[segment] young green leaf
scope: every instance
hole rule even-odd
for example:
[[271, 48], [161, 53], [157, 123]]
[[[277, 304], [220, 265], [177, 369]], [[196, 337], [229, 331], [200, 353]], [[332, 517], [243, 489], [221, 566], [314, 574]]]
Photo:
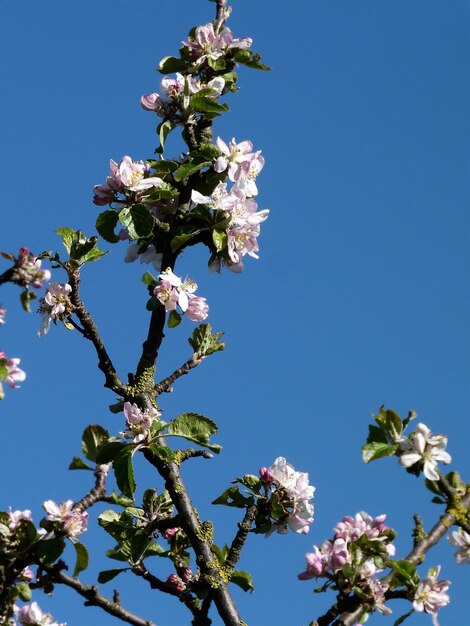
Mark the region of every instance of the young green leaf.
[[119, 236], [115, 234], [114, 230], [119, 220], [119, 216], [117, 212], [112, 210], [106, 210], [99, 215], [96, 221], [96, 228], [101, 237], [110, 243], [115, 243], [121, 240]]
[[220, 452], [221, 446], [210, 444], [210, 435], [217, 433], [217, 426], [213, 421], [206, 417], [195, 413], [183, 413], [167, 425], [167, 431], [169, 435], [179, 436], [205, 447], [216, 453]]
[[132, 463], [132, 454], [133, 450], [131, 446], [124, 446], [121, 450], [115, 457], [113, 461], [113, 467], [117, 484], [122, 493], [129, 498], [133, 498], [136, 487]]
[[84, 431], [82, 437], [82, 447], [83, 453], [88, 460], [96, 462], [99, 449], [109, 441], [110, 436], [107, 430], [101, 426], [96, 424], [94, 425], [89, 425]]
[[84, 570], [88, 567], [89, 561], [89, 557], [88, 552], [85, 546], [77, 541], [74, 545], [76, 553], [76, 563], [75, 568], [73, 573], [73, 577], [76, 578], [80, 572]]

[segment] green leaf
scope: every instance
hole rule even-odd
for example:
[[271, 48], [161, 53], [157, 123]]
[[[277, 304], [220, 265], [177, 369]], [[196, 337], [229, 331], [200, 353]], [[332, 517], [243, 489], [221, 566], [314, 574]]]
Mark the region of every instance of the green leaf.
[[227, 544], [224, 545], [223, 548], [219, 548], [216, 544], [212, 544], [211, 548], [218, 560], [221, 565], [224, 564], [226, 558], [229, 550]]
[[107, 255], [109, 253], [103, 251], [96, 247], [92, 248], [88, 253], [81, 257], [81, 262], [86, 263], [93, 262], [98, 260], [103, 256]]
[[137, 531], [131, 539], [131, 554], [132, 562], [135, 564], [139, 563], [145, 555], [147, 548], [149, 544], [149, 538], [144, 530], [140, 531]]
[[365, 463], [368, 463], [373, 461], [384, 457], [393, 455], [397, 449], [397, 445], [390, 445], [382, 443], [376, 442], [371, 443], [366, 443], [362, 448], [362, 457]]
[[44, 540], [39, 543], [38, 546], [37, 552], [40, 562], [48, 564], [52, 564], [60, 557], [63, 552], [65, 548], [65, 544], [64, 539], [54, 538], [52, 539]]
[[73, 573], [73, 577], [76, 578], [80, 572], [85, 570], [88, 566], [89, 562], [89, 555], [86, 547], [78, 542], [74, 544], [76, 555], [76, 563], [75, 568]]
[[243, 591], [248, 592], [254, 592], [254, 585], [252, 577], [249, 573], [244, 571], [236, 570], [232, 574], [229, 581], [240, 587]]
[[160, 146], [154, 151], [158, 154], [162, 154], [164, 150], [164, 145], [167, 137], [173, 128], [173, 127], [170, 121], [166, 121], [159, 124], [157, 128], [157, 132], [159, 137], [160, 142]]
[[211, 503], [217, 505], [222, 505], [239, 508], [246, 508], [254, 504], [254, 498], [251, 496], [247, 497], [240, 493], [239, 488], [236, 484], [226, 490], [217, 498]]
[[204, 143], [199, 146], [199, 153], [203, 155], [207, 159], [211, 161], [215, 160], [222, 154], [220, 150], [216, 145], [209, 143]]
[[9, 369], [2, 363], [0, 363], [0, 380], [5, 380], [9, 374]]
[[182, 316], [175, 310], [174, 310], [170, 312], [167, 323], [169, 328], [174, 328], [178, 326], [181, 322], [182, 320]]
[[71, 250], [72, 245], [76, 238], [76, 233], [72, 228], [66, 227], [61, 227], [54, 232], [61, 237], [63, 244], [66, 249], [69, 255]]
[[25, 602], [26, 602], [30, 601], [32, 597], [32, 593], [30, 588], [28, 584], [25, 582], [21, 582], [16, 585], [16, 589], [18, 592], [20, 598]]
[[111, 495], [113, 502], [119, 505], [127, 507], [133, 504], [134, 500], [126, 497], [121, 494], [117, 494], [113, 491]]
[[260, 62], [260, 55], [249, 50], [243, 49], [236, 52], [234, 56], [234, 60], [238, 63], [242, 64], [251, 68], [265, 71], [271, 69], [270, 67]]
[[119, 488], [124, 495], [130, 498], [133, 498], [136, 487], [132, 463], [132, 454], [133, 450], [131, 446], [125, 446], [116, 456], [113, 461], [113, 465], [116, 481]]
[[105, 570], [99, 572], [98, 578], [98, 582], [102, 584], [104, 584], [110, 581], [120, 574], [121, 573], [126, 571], [130, 569], [131, 568], [119, 568], [115, 569]]
[[223, 250], [227, 247], [227, 232], [218, 230], [212, 230], [212, 239], [217, 252], [221, 252]]
[[155, 444], [150, 444], [149, 447], [151, 450], [159, 459], [170, 462], [175, 459], [175, 452], [168, 447]]
[[379, 442], [381, 443], [388, 444], [388, 438], [385, 432], [380, 427], [373, 425], [369, 425], [369, 431], [367, 441], [367, 443]]
[[200, 354], [204, 357], [218, 351], [224, 350], [225, 344], [219, 340], [223, 336], [223, 332], [214, 333], [210, 332], [212, 328], [210, 324], [205, 323], [198, 326], [193, 332], [192, 337], [188, 341], [195, 352]]
[[38, 297], [36, 295], [32, 290], [26, 289], [20, 293], [20, 301], [23, 309], [27, 312], [31, 312], [30, 302]]
[[153, 286], [157, 284], [157, 280], [150, 272], [146, 272], [142, 277], [142, 283]]
[[184, 163], [174, 172], [173, 177], [176, 182], [180, 182], [205, 167], [212, 165], [212, 161], [206, 159], [203, 155], [199, 155], [196, 153], [195, 157], [191, 157], [188, 161]]
[[158, 71], [163, 74], [167, 74], [179, 72], [186, 70], [186, 63], [181, 59], [172, 56], [168, 56], [163, 58], [160, 62], [158, 67]]
[[428, 479], [425, 479], [425, 486], [433, 493], [438, 495], [442, 495], [442, 492], [440, 487], [438, 481], [432, 481]]
[[121, 240], [118, 235], [116, 235], [114, 231], [116, 226], [119, 219], [119, 216], [117, 212], [113, 210], [106, 210], [97, 217], [96, 223], [96, 228], [101, 237], [107, 241], [111, 243], [115, 243]]
[[110, 441], [102, 446], [97, 453], [96, 458], [96, 463], [103, 464], [112, 462], [122, 449], [126, 447], [126, 444], [118, 441]]
[[154, 223], [154, 219], [148, 208], [142, 204], [137, 204], [122, 209], [119, 213], [119, 220], [124, 227], [128, 229], [129, 235], [132, 239], [138, 239], [148, 237], [152, 234]]
[[390, 584], [391, 588], [404, 585], [414, 587], [419, 583], [419, 577], [416, 570], [416, 566], [405, 560], [399, 560], [395, 561], [389, 561], [389, 567], [395, 571]]
[[260, 489], [262, 484], [260, 478], [254, 475], [249, 474], [245, 474], [242, 478], [238, 479], [238, 483], [239, 482], [253, 491], [258, 493]]
[[110, 436], [107, 430], [99, 425], [95, 424], [93, 425], [89, 425], [84, 431], [82, 437], [82, 449], [83, 453], [88, 460], [96, 462], [98, 452], [109, 440]]
[[180, 227], [175, 231], [176, 233], [171, 242], [171, 247], [173, 252], [179, 249], [186, 243], [201, 232], [201, 229], [196, 226], [189, 225]]
[[217, 426], [213, 421], [206, 417], [196, 413], [183, 413], [167, 425], [167, 431], [169, 435], [179, 436], [205, 447], [216, 453], [220, 452], [222, 446], [210, 444], [210, 435], [217, 433]]
[[93, 468], [89, 467], [80, 457], [74, 456], [68, 468], [70, 470], [89, 470], [93, 471]]
[[221, 103], [217, 102], [214, 98], [203, 96], [196, 95], [191, 98], [191, 109], [196, 112], [217, 114], [218, 115], [224, 112], [229, 111], [229, 106], [225, 103]]

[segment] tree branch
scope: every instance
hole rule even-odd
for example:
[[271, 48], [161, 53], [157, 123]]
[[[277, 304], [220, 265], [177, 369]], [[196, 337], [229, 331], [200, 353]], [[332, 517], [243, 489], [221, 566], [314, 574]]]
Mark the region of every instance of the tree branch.
[[75, 503], [74, 508], [84, 511], [92, 506], [99, 501], [105, 501], [109, 502], [110, 498], [106, 494], [106, 479], [110, 468], [110, 464], [104, 464], [100, 465], [97, 465], [94, 474], [96, 479], [94, 488], [77, 502]]
[[79, 293], [80, 274], [78, 269], [76, 272], [69, 272], [68, 278], [72, 289], [70, 298], [75, 308], [74, 312], [80, 321], [85, 332], [83, 336], [92, 342], [94, 346], [99, 359], [98, 366], [105, 376], [105, 386], [113, 391], [122, 397], [126, 397], [126, 389], [119, 377], [100, 337], [96, 325], [81, 299]]
[[135, 615], [129, 611], [123, 608], [117, 603], [101, 595], [96, 586], [89, 586], [75, 578], [69, 576], [61, 570], [42, 564], [43, 569], [47, 572], [56, 583], [63, 584], [73, 589], [87, 600], [85, 606], [95, 606], [99, 607], [108, 613], [134, 626], [154, 626], [150, 620], [145, 620]]
[[194, 353], [183, 365], [172, 373], [172, 374], [155, 385], [155, 392], [157, 396], [164, 392], [172, 392], [172, 385], [177, 379], [186, 374], [201, 363], [203, 359], [199, 353]]
[[245, 543], [251, 528], [251, 526], [258, 510], [256, 506], [252, 506], [247, 508], [244, 518], [238, 525], [239, 530], [238, 530], [234, 539], [232, 542], [229, 552], [225, 561], [225, 565], [229, 567], [232, 572], [239, 559], [241, 551]]

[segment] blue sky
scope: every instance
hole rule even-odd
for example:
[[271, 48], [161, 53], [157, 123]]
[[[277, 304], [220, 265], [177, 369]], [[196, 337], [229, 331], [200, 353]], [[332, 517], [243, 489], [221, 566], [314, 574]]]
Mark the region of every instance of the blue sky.
[[[243, 274], [208, 275], [206, 251], [191, 251], [182, 259], [178, 274], [191, 273], [211, 306], [210, 322], [216, 330], [225, 330], [227, 347], [175, 386], [175, 393], [161, 399], [166, 418], [188, 410], [204, 413], [219, 423], [218, 441], [225, 447], [220, 458], [186, 465], [185, 479], [201, 516], [216, 520], [216, 542], [232, 541], [238, 513], [209, 505], [236, 475], [253, 473], [282, 454], [300, 470], [309, 472], [315, 491], [316, 520], [308, 536], [251, 537], [239, 567], [253, 573], [257, 592], [251, 597], [234, 591], [243, 617], [250, 626], [304, 626], [328, 607], [331, 596], [312, 595], [313, 584], [295, 580], [312, 545], [328, 538], [340, 517], [365, 510], [374, 515], [387, 512], [390, 525], [398, 530], [398, 554], [409, 551], [412, 514], [419, 511], [429, 527], [440, 515], [420, 480], [406, 474], [393, 458], [365, 467], [359, 454], [371, 415], [382, 403], [404, 414], [412, 407], [430, 428], [447, 435], [454, 468], [469, 476], [468, 380], [470, 373], [470, 299], [468, 294], [470, 173], [470, 81], [468, 76], [470, 3], [465, 0], [319, 0], [293, 2], [237, 1], [229, 25], [236, 36], [250, 36], [272, 72], [240, 71], [240, 93], [227, 99], [233, 111], [216, 123], [215, 132], [225, 139], [251, 139], [267, 160], [259, 181], [259, 207], [271, 209], [260, 239], [260, 261], [248, 260]], [[23, 244], [36, 252], [60, 247], [53, 229], [68, 225], [92, 234], [98, 210], [92, 203], [91, 188], [106, 178], [109, 158], [151, 158], [156, 145], [155, 117], [139, 108], [140, 95], [158, 90], [160, 76], [154, 71], [161, 57], [175, 53], [191, 26], [210, 22], [215, 6], [205, 0], [22, 2], [3, 0], [0, 45], [0, 70], [4, 87], [1, 108], [3, 203], [0, 249], [15, 252]], [[117, 433], [122, 421], [106, 411], [113, 398], [103, 387], [91, 347], [78, 336], [56, 327], [42, 340], [35, 335], [41, 318], [21, 314], [14, 287], [3, 288], [0, 301], [9, 309], [8, 324], [0, 330], [2, 349], [21, 358], [29, 379], [3, 402], [2, 507], [31, 508], [37, 521], [45, 499], [79, 498], [88, 488], [88, 475], [65, 471], [71, 457], [79, 453], [81, 432], [87, 424], [98, 422]], [[114, 246], [111, 254], [83, 274], [83, 294], [122, 377], [134, 368], [147, 325], [141, 266], [123, 264], [124, 247]], [[123, 604], [162, 626], [188, 623], [186, 612], [172, 599], [157, 597], [121, 578]], [[441, 611], [441, 626], [465, 623], [469, 570], [455, 567], [450, 547], [441, 545], [428, 556], [428, 566], [443, 563], [442, 576], [452, 579], [451, 605]], [[69, 590], [61, 590], [51, 604], [38, 595], [38, 601], [71, 626], [89, 621], [105, 626], [112, 620], [86, 607]], [[186, 338], [192, 331], [189, 321], [168, 334], [160, 365], [162, 378], [190, 356]], [[97, 552], [95, 571], [109, 566], [101, 556], [112, 543], [93, 523], [84, 541]], [[143, 466], [137, 468], [140, 486], [159, 486], [158, 479]], [[415, 615], [406, 622], [412, 626], [432, 623], [428, 615]], [[391, 625], [394, 619], [375, 616], [369, 622]], [[403, 606], [391, 605], [397, 620]], [[92, 583], [92, 569], [82, 577]], [[111, 596], [112, 583], [102, 589]]]

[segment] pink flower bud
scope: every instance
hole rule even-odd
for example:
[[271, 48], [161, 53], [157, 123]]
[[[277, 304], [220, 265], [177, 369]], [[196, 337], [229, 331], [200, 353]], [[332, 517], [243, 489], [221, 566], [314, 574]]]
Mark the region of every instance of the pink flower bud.
[[183, 592], [185, 590], [186, 586], [182, 579], [175, 573], [173, 573], [168, 577], [166, 582], [168, 586], [169, 586], [179, 593]]

